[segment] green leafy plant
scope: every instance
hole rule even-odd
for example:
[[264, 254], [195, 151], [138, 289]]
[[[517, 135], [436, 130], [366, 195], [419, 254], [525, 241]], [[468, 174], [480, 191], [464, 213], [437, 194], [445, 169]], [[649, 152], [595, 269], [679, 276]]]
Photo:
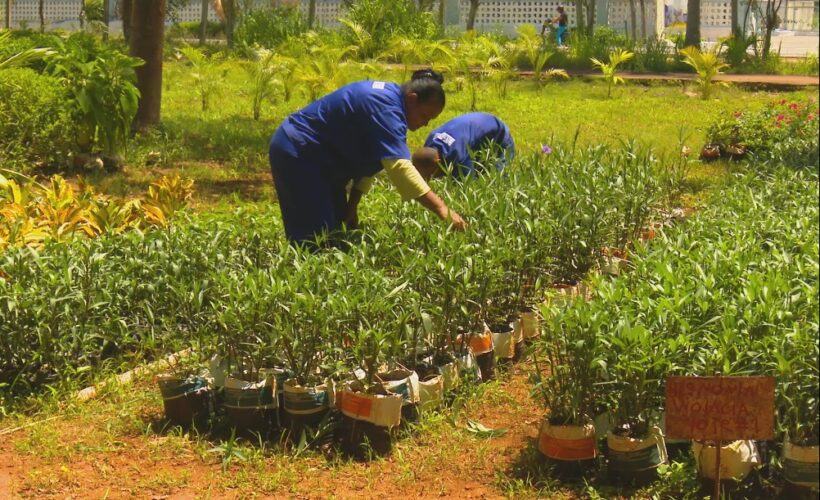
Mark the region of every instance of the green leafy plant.
[[191, 66], [192, 71], [190, 74], [194, 84], [194, 90], [201, 104], [201, 110], [204, 112], [208, 111], [211, 100], [219, 91], [220, 85], [221, 72], [219, 66], [221, 61], [219, 55], [209, 56], [199, 48], [188, 46], [179, 49], [180, 54], [186, 59]]
[[[681, 49], [680, 53], [683, 57], [683, 62], [693, 68], [697, 74], [697, 82], [701, 89], [701, 95], [703, 99], [708, 99], [711, 95], [712, 88], [715, 83], [715, 77], [719, 74], [730, 65], [719, 62], [717, 49], [706, 52], [701, 52], [699, 48], [692, 46]], [[717, 82], [721, 85], [727, 85], [727, 82]]]
[[596, 68], [600, 69], [607, 83], [608, 88], [607, 97], [611, 97], [611, 92], [613, 85], [624, 84], [624, 79], [617, 75], [618, 66], [634, 57], [634, 53], [621, 49], [609, 53], [609, 62], [605, 63], [596, 58], [589, 58]]

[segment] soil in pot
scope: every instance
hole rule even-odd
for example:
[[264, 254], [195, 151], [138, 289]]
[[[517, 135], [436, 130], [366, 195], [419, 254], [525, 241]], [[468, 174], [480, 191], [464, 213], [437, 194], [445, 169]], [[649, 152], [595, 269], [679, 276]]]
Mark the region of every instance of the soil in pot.
[[560, 479], [566, 481], [574, 481], [591, 472], [597, 467], [597, 446], [594, 426], [590, 423], [586, 425], [564, 425], [565, 419], [545, 418], [539, 431], [538, 444], [538, 449], [548, 462], [553, 466], [554, 474]]
[[157, 381], [162, 395], [165, 414], [171, 425], [184, 427], [191, 426], [198, 428], [202, 428], [206, 425], [211, 413], [213, 391], [209, 388], [205, 379], [201, 377], [189, 377], [185, 379], [173, 376], [160, 376]]
[[330, 409], [328, 388], [326, 384], [322, 384], [314, 386], [301, 386], [296, 379], [288, 379], [284, 385], [284, 417], [291, 439], [295, 441], [299, 440], [303, 432], [309, 429], [316, 429], [326, 416]]
[[336, 430], [336, 436], [337, 444], [344, 454], [360, 461], [365, 461], [377, 457], [388, 455], [392, 449], [392, 435], [389, 428], [378, 426], [372, 423], [352, 418], [343, 414], [340, 418], [340, 422]]
[[262, 381], [254, 383], [227, 376], [223, 393], [223, 404], [228, 423], [241, 435], [262, 434], [266, 436], [278, 423], [277, 415], [278, 401], [275, 395], [276, 387], [274, 377], [267, 377]]
[[610, 480], [616, 483], [639, 487], [644, 486], [657, 479], [657, 467], [668, 462], [665, 443], [659, 429], [653, 427], [647, 435], [637, 438], [631, 437], [627, 429], [618, 428], [607, 434], [607, 445], [608, 473]]
[[341, 420], [336, 433], [338, 445], [345, 454], [360, 460], [365, 460], [374, 456], [382, 456], [388, 454], [392, 448], [392, 437], [390, 429], [397, 427], [401, 421], [402, 398], [395, 394], [390, 394], [382, 387], [377, 385], [374, 389], [380, 393], [372, 394], [362, 392], [363, 387], [358, 381], [349, 383], [341, 392], [337, 404], [342, 414]]
[[511, 323], [507, 322], [498, 322], [490, 325], [487, 329], [491, 333], [493, 341], [493, 346], [497, 359], [498, 366], [503, 367], [508, 367], [513, 361], [515, 354], [515, 329]]

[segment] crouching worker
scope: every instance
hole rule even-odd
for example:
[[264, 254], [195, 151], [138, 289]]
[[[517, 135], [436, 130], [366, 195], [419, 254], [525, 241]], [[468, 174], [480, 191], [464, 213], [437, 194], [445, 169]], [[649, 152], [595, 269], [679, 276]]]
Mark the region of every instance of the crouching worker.
[[443, 175], [448, 172], [456, 178], [465, 178], [475, 175], [480, 169], [481, 165], [477, 164], [473, 156], [475, 152], [491, 148], [495, 155], [493, 167], [500, 172], [514, 156], [514, 143], [508, 127], [498, 117], [485, 113], [467, 113], [452, 119], [430, 133], [423, 147], [414, 152], [413, 163], [424, 178], [428, 180], [432, 177]]
[[358, 205], [363, 195], [370, 189], [374, 175], [383, 170], [405, 201], [415, 200], [457, 229], [464, 229], [465, 223], [458, 213], [452, 210], [433, 192], [413, 165], [406, 141], [407, 130], [418, 130], [441, 113], [445, 104], [442, 75], [431, 70], [421, 70], [414, 73], [411, 81], [402, 85], [378, 81], [365, 81], [349, 84], [295, 112], [286, 118], [272, 137], [269, 153], [269, 160], [287, 237], [291, 242], [311, 242], [322, 233], [358, 226]]

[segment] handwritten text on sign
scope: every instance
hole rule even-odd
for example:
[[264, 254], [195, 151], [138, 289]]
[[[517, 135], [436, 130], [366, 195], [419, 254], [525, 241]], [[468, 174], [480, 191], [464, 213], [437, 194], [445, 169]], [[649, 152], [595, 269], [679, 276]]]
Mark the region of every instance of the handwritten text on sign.
[[668, 437], [680, 439], [719, 440], [755, 439], [760, 440], [774, 439], [774, 397], [775, 379], [771, 377], [668, 377], [666, 387], [666, 433]]

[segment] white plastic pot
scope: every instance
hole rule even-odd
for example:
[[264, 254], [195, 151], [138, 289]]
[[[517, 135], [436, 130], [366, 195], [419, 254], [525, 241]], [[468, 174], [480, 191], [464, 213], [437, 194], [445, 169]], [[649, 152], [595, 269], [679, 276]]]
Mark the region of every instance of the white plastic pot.
[[653, 427], [646, 438], [639, 439], [616, 435], [611, 432], [607, 433], [607, 442], [609, 465], [610, 471], [628, 475], [656, 468], [660, 465], [668, 463], [668, 458], [664, 438], [659, 428]]
[[422, 409], [427, 410], [433, 409], [439, 407], [443, 401], [444, 393], [444, 379], [442, 375], [437, 375], [426, 378], [428, 379], [419, 382], [419, 403]]
[[322, 384], [315, 386], [308, 387], [299, 385], [296, 379], [289, 379], [284, 384], [284, 409], [288, 414], [297, 415], [314, 415], [329, 410], [331, 398], [327, 384]]
[[[739, 481], [743, 480], [760, 461], [759, 453], [755, 442], [750, 440], [739, 440], [721, 446], [720, 475], [721, 480], [732, 479]], [[706, 479], [715, 480], [716, 450], [715, 445], [707, 445], [699, 441], [693, 441], [692, 448], [700, 476]]]
[[782, 462], [784, 476], [787, 481], [793, 484], [814, 490], [820, 489], [820, 446], [799, 446], [791, 443], [787, 435], [784, 442]]
[[539, 451], [550, 459], [564, 461], [577, 461], [594, 459], [598, 455], [594, 425], [591, 423], [581, 426], [551, 425], [548, 418], [545, 418], [539, 431], [538, 446]]
[[438, 367], [438, 370], [442, 378], [443, 386], [445, 392], [451, 391], [458, 387], [460, 381], [457, 360]]
[[535, 312], [531, 311], [523, 312], [519, 321], [522, 335], [524, 339], [532, 339], [540, 336], [540, 331], [538, 319]]
[[514, 357], [514, 351], [516, 340], [516, 331], [513, 325], [508, 324], [504, 331], [497, 332], [493, 331], [485, 324], [485, 331], [491, 334], [496, 357], [500, 359], [509, 360]]
[[391, 428], [399, 425], [401, 419], [402, 397], [395, 394], [369, 394], [356, 390], [351, 386], [356, 383], [346, 386], [339, 394], [338, 407], [343, 414], [355, 420], [368, 422], [381, 427]]
[[405, 404], [417, 404], [420, 400], [419, 378], [417, 372], [401, 368], [377, 375], [383, 382], [381, 384], [388, 393], [401, 396]]
[[276, 384], [276, 380], [272, 375], [268, 375], [262, 381], [256, 382], [251, 382], [228, 376], [224, 381], [224, 401], [223, 405], [228, 408], [239, 409], [254, 409], [258, 410], [265, 409], [274, 409], [278, 408], [278, 398], [275, 397], [277, 389]]

